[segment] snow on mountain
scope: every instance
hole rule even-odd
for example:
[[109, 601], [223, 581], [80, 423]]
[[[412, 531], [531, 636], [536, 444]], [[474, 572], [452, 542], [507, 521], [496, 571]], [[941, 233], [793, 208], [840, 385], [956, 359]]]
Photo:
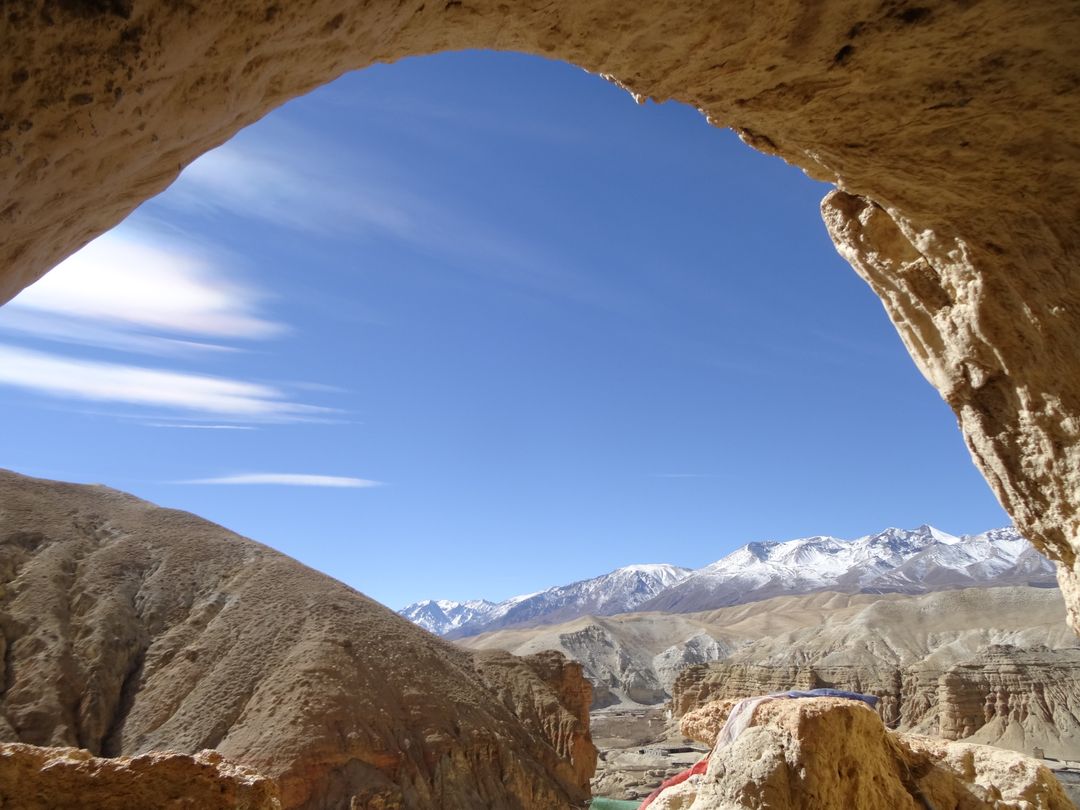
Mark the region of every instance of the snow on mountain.
[[495, 605], [489, 602], [445, 603], [454, 606], [480, 605], [467, 611], [457, 608], [453, 616], [439, 607], [442, 603], [429, 600], [412, 604], [400, 611], [401, 615], [435, 633], [452, 637], [471, 635], [512, 625], [555, 623], [587, 614], [600, 616], [628, 612], [690, 575], [690, 570], [667, 564], [643, 564], [627, 566], [598, 577], [508, 599]]
[[424, 600], [412, 604], [398, 613], [423, 628], [437, 635], [444, 635], [483, 616], [497, 605], [486, 600], [470, 600], [463, 603], [449, 600]]
[[399, 613], [437, 634], [460, 638], [505, 627], [560, 623], [584, 615], [604, 616], [634, 611], [697, 612], [784, 595], [826, 590], [878, 593], [895, 592], [916, 594], [945, 589], [986, 585], [1056, 585], [1055, 568], [1012, 528], [997, 529], [974, 535], [956, 536], [926, 525], [913, 530], [890, 528], [849, 542], [826, 535], [782, 541], [748, 543], [716, 562], [694, 571], [663, 564], [629, 566], [598, 577], [499, 602], [417, 602]]
[[976, 535], [958, 537], [924, 525], [914, 530], [889, 529], [848, 542], [824, 535], [781, 542], [752, 543], [699, 570], [643, 605], [638, 609], [677, 612], [701, 611], [788, 594], [798, 594], [827, 589], [848, 592], [892, 592], [919, 593], [950, 588], [989, 585], [1029, 584], [1054, 585], [1054, 567], [1013, 529], [998, 529]]

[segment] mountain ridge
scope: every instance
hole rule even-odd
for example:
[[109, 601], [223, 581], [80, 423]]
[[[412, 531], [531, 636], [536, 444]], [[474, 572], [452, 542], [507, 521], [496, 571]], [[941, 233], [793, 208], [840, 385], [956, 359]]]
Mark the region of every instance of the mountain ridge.
[[678, 613], [698, 612], [785, 595], [803, 594], [827, 590], [850, 593], [920, 593], [968, 587], [1011, 585], [1056, 586], [1054, 567], [1012, 527], [992, 529], [977, 534], [953, 535], [926, 524], [910, 530], [892, 527], [848, 541], [824, 534], [782, 541], [757, 541], [745, 544], [715, 562], [694, 570], [666, 564], [628, 565], [606, 574], [493, 603], [483, 600], [461, 602], [426, 600], [407, 606], [398, 613], [434, 633], [454, 640], [504, 628], [554, 624], [585, 615], [606, 616], [626, 612], [656, 611]]

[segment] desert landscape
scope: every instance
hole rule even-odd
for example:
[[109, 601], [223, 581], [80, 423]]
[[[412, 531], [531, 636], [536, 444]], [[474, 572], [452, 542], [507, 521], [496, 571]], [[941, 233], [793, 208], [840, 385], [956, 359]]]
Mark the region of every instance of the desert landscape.
[[[7, 431], [0, 475], [0, 807], [18, 810], [185, 808], [264, 810], [550, 810], [646, 806], [652, 810], [1067, 810], [1080, 802], [1080, 6], [1066, 0], [837, 0], [771, 3], [487, 0], [189, 4], [115, 0], [29, 0], [4, 5], [0, 55], [0, 380]], [[533, 63], [503, 61], [516, 101], [469, 114], [442, 100], [466, 84], [449, 61], [427, 76], [437, 104], [418, 104], [406, 84], [366, 99], [373, 132], [389, 114], [405, 115], [407, 132], [386, 125], [382, 143], [411, 149], [393, 166], [374, 151], [317, 166], [325, 145], [294, 119], [276, 119], [279, 152], [241, 143], [249, 126], [351, 74], [462, 51], [511, 53], [569, 64], [649, 111], [669, 100], [822, 185], [818, 234], [851, 267], [890, 328], [891, 344], [840, 327], [823, 299], [845, 295], [778, 213], [793, 198], [762, 163], [760, 188], [707, 164], [693, 138], [663, 142], [664, 163], [646, 163], [666, 122], [629, 148], [584, 119], [600, 95], [557, 117], [543, 111], [572, 93], [533, 82]], [[988, 507], [910, 431], [892, 445], [915, 401], [874, 376], [901, 344], [996, 501]], [[896, 472], [924, 483], [921, 498], [981, 532], [953, 535], [929, 525], [864, 534], [874, 507], [912, 515]], [[305, 122], [349, 144], [363, 139], [342, 92], [306, 109]], [[627, 176], [665, 177], [709, 176], [712, 185], [642, 214], [658, 188], [625, 186]], [[749, 209], [766, 222], [744, 249], [715, 229]], [[234, 516], [290, 548], [288, 555], [197, 515]], [[392, 576], [412, 603], [398, 612], [344, 582], [381, 589]], [[691, 565], [629, 562], [644, 547], [696, 555]], [[532, 141], [529, 154], [485, 140], [491, 131]], [[446, 200], [410, 185], [418, 176], [445, 180]], [[697, 266], [722, 267], [742, 288], [724, 287]], [[514, 228], [556, 212], [528, 242]], [[466, 336], [501, 317], [507, 322], [476, 345]], [[585, 261], [563, 253], [592, 231]], [[827, 517], [860, 530], [826, 537]], [[721, 519], [738, 526], [710, 553]], [[689, 254], [691, 219], [705, 236]], [[379, 504], [339, 498], [380, 492]], [[874, 429], [851, 434], [858, 412]], [[913, 423], [941, 425], [926, 409]], [[848, 489], [829, 488], [842, 467]]]

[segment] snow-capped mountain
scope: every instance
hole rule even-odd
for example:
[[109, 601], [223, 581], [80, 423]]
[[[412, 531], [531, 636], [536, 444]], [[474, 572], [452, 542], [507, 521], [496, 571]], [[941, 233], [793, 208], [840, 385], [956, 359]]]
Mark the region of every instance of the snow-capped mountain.
[[610, 615], [631, 611], [689, 575], [691, 570], [667, 564], [644, 564], [627, 566], [598, 577], [512, 598], [496, 604], [484, 601], [461, 603], [429, 600], [412, 604], [398, 613], [434, 633], [453, 637], [471, 635], [512, 625], [555, 623], [582, 615]]
[[461, 602], [446, 600], [425, 600], [414, 603], [398, 613], [423, 628], [437, 635], [444, 635], [483, 616], [496, 606], [495, 603], [480, 599]]
[[705, 566], [643, 605], [638, 609], [682, 613], [706, 610], [783, 595], [817, 591], [921, 593], [959, 587], [1020, 584], [1052, 585], [1056, 582], [1052, 565], [1012, 528], [998, 529], [980, 534], [958, 537], [925, 525], [913, 530], [889, 529], [848, 542], [826, 535], [779, 542], [750, 543], [709, 566]]
[[669, 565], [628, 566], [596, 578], [517, 597], [495, 604], [488, 602], [418, 602], [399, 612], [430, 631], [453, 638], [467, 636], [511, 626], [551, 624], [586, 615], [602, 616], [635, 611], [697, 612], [779, 596], [825, 590], [878, 593], [897, 592], [914, 594], [963, 587], [1009, 585], [1056, 586], [1055, 568], [1012, 528], [997, 529], [975, 535], [955, 536], [926, 525], [913, 530], [890, 528], [849, 542], [825, 535], [780, 542], [751, 542], [716, 562], [694, 571]]

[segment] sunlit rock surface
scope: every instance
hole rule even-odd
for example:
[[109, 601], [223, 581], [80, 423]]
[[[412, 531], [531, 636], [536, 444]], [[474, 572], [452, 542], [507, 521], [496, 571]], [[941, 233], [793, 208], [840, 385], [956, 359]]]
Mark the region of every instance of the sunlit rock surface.
[[[666, 792], [650, 807], [659, 810], [736, 810], [767, 807], [771, 810], [823, 810], [827, 808], [919, 810], [931, 807], [959, 810], [1070, 810], [1073, 806], [1050, 771], [1035, 760], [1000, 749], [887, 731], [876, 713], [860, 702], [833, 698], [772, 701], [758, 706], [750, 725], [728, 745], [713, 751], [705, 774]], [[713, 703], [683, 719], [683, 732], [712, 745], [734, 702]]]

